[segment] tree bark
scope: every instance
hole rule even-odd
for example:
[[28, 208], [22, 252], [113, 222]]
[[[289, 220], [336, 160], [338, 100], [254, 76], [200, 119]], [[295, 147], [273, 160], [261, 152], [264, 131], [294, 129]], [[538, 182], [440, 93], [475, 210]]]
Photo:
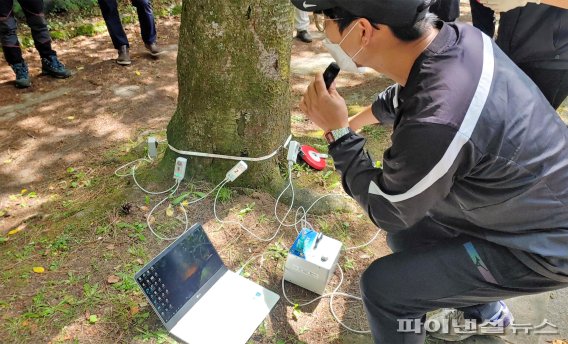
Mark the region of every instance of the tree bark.
[[[191, 0], [183, 2], [177, 65], [179, 89], [178, 107], [168, 126], [167, 133], [169, 143], [177, 149], [237, 156], [257, 157], [270, 153], [283, 143], [290, 131], [290, 65], [292, 22], [292, 7], [287, 0]], [[264, 188], [271, 188], [282, 183], [276, 158], [261, 162], [248, 163], [249, 169], [239, 180], [241, 185]], [[188, 157], [188, 166], [192, 175], [218, 182], [224, 178], [225, 174], [237, 161], [232, 161], [194, 157]], [[170, 166], [177, 155], [169, 150], [164, 160]]]

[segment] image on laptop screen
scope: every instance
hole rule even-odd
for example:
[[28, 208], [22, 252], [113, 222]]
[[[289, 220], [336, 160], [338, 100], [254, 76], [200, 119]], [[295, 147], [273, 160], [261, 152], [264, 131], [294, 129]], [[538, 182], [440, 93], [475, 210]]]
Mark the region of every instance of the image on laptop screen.
[[168, 322], [199, 290], [209, 280], [224, 266], [221, 260], [200, 224], [179, 239], [161, 254], [156, 262], [147, 266], [145, 271], [141, 271], [137, 281], [162, 317], [164, 322]]

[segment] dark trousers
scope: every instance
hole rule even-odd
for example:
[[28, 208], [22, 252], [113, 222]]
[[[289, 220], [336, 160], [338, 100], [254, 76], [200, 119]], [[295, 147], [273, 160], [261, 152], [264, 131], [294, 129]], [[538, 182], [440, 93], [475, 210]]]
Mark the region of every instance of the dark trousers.
[[556, 109], [561, 105], [568, 95], [568, 70], [558, 70], [537, 68], [524, 65], [518, 65], [535, 83], [553, 107]]
[[[360, 281], [362, 297], [371, 330], [375, 343], [388, 344], [424, 344], [426, 334], [423, 327], [426, 313], [441, 308], [458, 308], [464, 310], [467, 319], [486, 320], [496, 314], [499, 300], [523, 295], [532, 294], [568, 287], [568, 284], [552, 280], [538, 274], [521, 263], [507, 248], [485, 241], [447, 231], [427, 219], [412, 228], [399, 234], [389, 235], [387, 241], [394, 253], [373, 262], [363, 274]], [[420, 324], [416, 331], [407, 324]]]
[[[121, 22], [118, 7], [117, 0], [98, 0], [99, 5], [108, 30], [115, 48], [117, 49], [123, 46], [129, 46], [129, 42]], [[141, 30], [141, 36], [145, 44], [155, 44], [157, 35], [153, 12], [152, 6], [149, 0], [131, 0], [132, 5], [136, 7]]]
[[477, 28], [483, 32], [490, 37], [493, 38], [495, 31], [495, 16], [494, 11], [490, 8], [484, 6], [476, 0], [470, 0], [470, 5], [472, 18], [472, 22], [473, 26]]
[[459, 17], [460, 13], [460, 0], [437, 0], [430, 8], [430, 12], [431, 12], [437, 15], [440, 20], [447, 22], [453, 22]]
[[[46, 57], [57, 54], [52, 50], [51, 43], [51, 39], [43, 11], [43, 0], [18, 0], [25, 15], [27, 23], [31, 29], [33, 39], [36, 48], [42, 57]], [[13, 0], [0, 0], [0, 39], [5, 58], [10, 65], [23, 62], [22, 53], [17, 35], [17, 22], [13, 14]]]

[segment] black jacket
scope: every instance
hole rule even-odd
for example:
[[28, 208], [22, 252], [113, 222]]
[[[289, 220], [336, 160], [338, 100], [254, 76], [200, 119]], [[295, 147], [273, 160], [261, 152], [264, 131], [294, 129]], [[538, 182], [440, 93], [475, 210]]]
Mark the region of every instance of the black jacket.
[[499, 46], [516, 64], [547, 69], [568, 69], [568, 10], [546, 5], [529, 4], [524, 7], [520, 7], [501, 14], [497, 42]]
[[373, 222], [388, 232], [403, 231], [427, 217], [444, 228], [483, 239], [507, 247], [527, 265], [542, 274], [563, 281], [568, 281], [568, 129], [533, 82], [485, 35], [470, 25], [445, 23], [439, 34], [414, 64], [405, 87], [392, 86], [382, 93], [373, 105], [373, 114], [383, 123], [393, 122], [392, 146], [384, 153], [382, 168], [376, 168], [364, 149], [365, 138], [353, 133], [341, 138], [329, 147], [337, 169], [342, 173], [343, 187], [368, 213]]

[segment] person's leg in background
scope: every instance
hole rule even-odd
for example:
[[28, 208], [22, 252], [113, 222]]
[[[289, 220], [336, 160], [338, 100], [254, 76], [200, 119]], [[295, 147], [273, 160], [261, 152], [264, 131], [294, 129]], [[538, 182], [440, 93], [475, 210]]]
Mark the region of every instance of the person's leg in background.
[[114, 47], [118, 52], [117, 63], [121, 65], [130, 65], [131, 63], [129, 52], [129, 44], [128, 39], [121, 22], [119, 13], [117, 0], [98, 0], [99, 5], [102, 14]]
[[146, 48], [150, 53], [154, 57], [158, 57], [161, 52], [156, 42], [157, 40], [157, 33], [154, 15], [152, 6], [149, 0], [132, 0], [132, 5], [136, 7], [140, 25], [141, 31], [141, 35]]
[[489, 8], [484, 6], [476, 0], [470, 0], [470, 4], [472, 20], [473, 26], [477, 28], [483, 32], [490, 37], [493, 38], [495, 33], [495, 15], [493, 10]]
[[537, 68], [525, 65], [518, 65], [533, 81], [538, 87], [553, 107], [557, 110], [566, 98], [568, 95], [568, 70], [558, 70]]
[[312, 43], [312, 38], [308, 31], [310, 22], [308, 13], [297, 9], [295, 9], [294, 18], [295, 28], [297, 32], [296, 37], [303, 42], [308, 43]]
[[430, 8], [430, 12], [435, 14], [443, 21], [448, 22], [452, 22], [456, 20], [460, 15], [460, 0], [440, 0], [433, 4]]
[[[477, 307], [481, 304], [494, 304], [505, 298], [559, 289], [568, 285], [544, 277], [532, 271], [517, 259], [507, 248], [484, 241], [461, 236], [450, 238], [452, 234], [438, 243], [415, 247], [378, 259], [370, 265], [361, 277], [361, 293], [372, 334], [376, 343], [387, 344], [405, 343], [410, 344], [424, 344], [426, 334], [424, 328], [427, 312], [443, 308], [456, 308], [467, 309], [472, 306]], [[486, 308], [470, 319], [488, 320], [495, 309]], [[507, 320], [499, 314], [494, 323], [498, 329], [508, 326]], [[446, 331], [453, 323], [442, 323], [442, 333]]]
[[51, 38], [43, 11], [44, 7], [43, 0], [19, 0], [23, 12], [26, 18], [27, 23], [31, 30], [35, 46], [40, 55], [42, 64], [42, 72], [47, 75], [58, 78], [67, 78], [72, 75], [59, 60], [56, 53], [52, 48], [51, 42]]
[[21, 88], [26, 88], [31, 86], [28, 69], [27, 65], [22, 57], [22, 53], [16, 31], [17, 31], [17, 22], [13, 14], [13, 0], [4, 0], [0, 2], [0, 40], [5, 58], [16, 74], [16, 87]]

